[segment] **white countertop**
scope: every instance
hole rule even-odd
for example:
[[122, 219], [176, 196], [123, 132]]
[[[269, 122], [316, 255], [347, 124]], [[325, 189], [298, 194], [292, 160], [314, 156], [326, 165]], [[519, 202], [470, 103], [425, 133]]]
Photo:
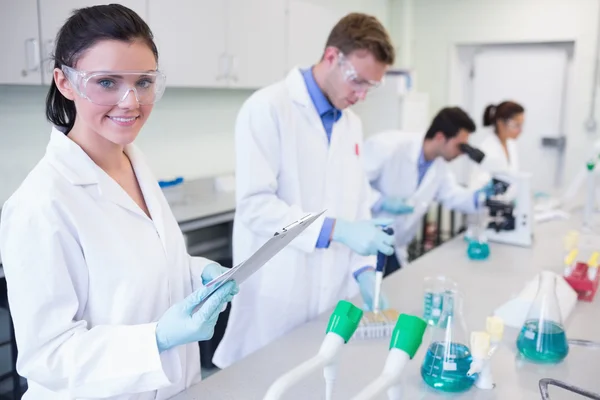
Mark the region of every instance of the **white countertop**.
[[[402, 312], [421, 315], [423, 280], [426, 276], [444, 274], [456, 281], [465, 298], [464, 317], [470, 330], [484, 330], [485, 318], [498, 306], [520, 291], [526, 282], [543, 268], [561, 272], [562, 237], [574, 222], [553, 221], [537, 226], [534, 246], [529, 249], [491, 243], [491, 258], [483, 262], [470, 262], [466, 256], [466, 245], [461, 236], [446, 243], [418, 259], [409, 266], [384, 280], [384, 289], [393, 307]], [[284, 337], [173, 398], [175, 400], [190, 400], [261, 399], [272, 382], [282, 374], [316, 353], [323, 339], [330, 311], [319, 318], [300, 327]], [[563, 363], [553, 366], [538, 366], [517, 360], [515, 342], [518, 330], [506, 328], [505, 337], [493, 360], [492, 368], [498, 386], [492, 391], [483, 391], [475, 388], [463, 394], [451, 397], [458, 399], [481, 399], [524, 400], [539, 399], [538, 380], [544, 377], [556, 378], [595, 392], [600, 392], [600, 350], [571, 346], [569, 355]], [[335, 399], [349, 399], [380, 374], [388, 351], [389, 339], [367, 341], [350, 341], [342, 352], [338, 372]], [[593, 303], [580, 302], [565, 324], [568, 337], [600, 341], [600, 294]], [[403, 374], [404, 400], [448, 398], [424, 385], [420, 374], [420, 369], [429, 341], [427, 334], [416, 356], [407, 366]], [[324, 385], [321, 370], [288, 392], [285, 399], [320, 399], [324, 397]], [[558, 389], [551, 389], [552, 400], [573, 399], [581, 398]]]
[[[233, 219], [235, 208], [235, 191], [219, 191], [215, 187], [213, 178], [188, 180], [177, 186], [162, 188], [164, 193], [175, 217], [184, 232], [188, 230], [197, 229], [200, 227], [222, 222]], [[198, 220], [207, 220], [202, 224], [198, 225]]]

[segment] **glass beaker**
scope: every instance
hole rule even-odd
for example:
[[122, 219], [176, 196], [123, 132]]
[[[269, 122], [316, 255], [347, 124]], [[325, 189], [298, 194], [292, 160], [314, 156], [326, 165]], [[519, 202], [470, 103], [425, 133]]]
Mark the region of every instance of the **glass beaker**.
[[441, 276], [430, 277], [426, 277], [424, 282], [423, 319], [430, 325], [436, 325], [442, 313], [443, 307], [443, 299], [444, 293], [448, 290], [457, 290], [457, 284], [447, 277], [440, 275]]
[[517, 347], [520, 353], [525, 359], [538, 363], [557, 363], [561, 361], [567, 356], [569, 349], [556, 293], [556, 275], [545, 270], [540, 275], [537, 293], [528, 313], [525, 322], [517, 339]]
[[444, 293], [443, 302], [443, 311], [437, 325], [432, 328], [431, 342], [421, 368], [421, 375], [424, 381], [432, 388], [445, 392], [460, 392], [468, 390], [474, 383], [479, 374], [468, 375], [472, 360], [472, 356], [468, 344], [467, 330], [462, 315], [462, 300], [457, 290], [448, 290]]
[[484, 260], [489, 257], [490, 251], [485, 231], [487, 227], [487, 210], [485, 206], [485, 193], [479, 193], [478, 202], [478, 209], [477, 211], [471, 220], [472, 222], [469, 228], [470, 233], [468, 241], [467, 254], [470, 260]]

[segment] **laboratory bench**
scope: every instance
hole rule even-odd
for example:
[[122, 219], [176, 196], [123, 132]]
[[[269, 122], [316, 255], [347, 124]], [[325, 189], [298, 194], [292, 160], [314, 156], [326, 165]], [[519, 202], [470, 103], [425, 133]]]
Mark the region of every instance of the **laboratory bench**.
[[[562, 239], [569, 229], [578, 227], [573, 217], [568, 221], [550, 221], [535, 227], [534, 244], [530, 249], [492, 243], [490, 259], [483, 261], [470, 261], [466, 255], [466, 245], [461, 235], [450, 240], [384, 279], [383, 288], [392, 306], [401, 312], [422, 315], [423, 289], [424, 278], [428, 276], [444, 275], [457, 282], [464, 299], [463, 315], [469, 330], [485, 330], [485, 318], [493, 314], [493, 310], [521, 291], [527, 282], [544, 269], [562, 273]], [[474, 387], [465, 393], [451, 396], [431, 390], [422, 380], [420, 370], [429, 342], [430, 327], [416, 356], [406, 367], [402, 377], [403, 399], [498, 399], [523, 400], [540, 399], [538, 383], [541, 378], [555, 378], [594, 392], [600, 392], [600, 348], [589, 348], [571, 345], [569, 355], [562, 363], [555, 365], [536, 365], [523, 361], [517, 356], [516, 341], [518, 329], [506, 327], [502, 343], [492, 360], [492, 370], [497, 386], [492, 390], [485, 391]], [[173, 400], [226, 399], [262, 399], [270, 385], [281, 375], [317, 353], [323, 340], [330, 311], [292, 331], [274, 342], [174, 397]], [[389, 338], [373, 340], [351, 340], [345, 346], [340, 356], [334, 399], [350, 399], [381, 373], [388, 353]], [[596, 296], [593, 303], [579, 302], [565, 323], [567, 336], [571, 339], [582, 339], [600, 341], [600, 296]], [[319, 370], [289, 390], [283, 399], [324, 399], [323, 371]], [[582, 398], [561, 389], [550, 388], [551, 400]], [[357, 297], [353, 303], [361, 304]]]

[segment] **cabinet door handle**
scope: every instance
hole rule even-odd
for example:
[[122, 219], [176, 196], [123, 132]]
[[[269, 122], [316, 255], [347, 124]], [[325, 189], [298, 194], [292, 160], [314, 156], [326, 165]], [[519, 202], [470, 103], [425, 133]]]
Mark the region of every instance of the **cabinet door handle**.
[[236, 83], [238, 82], [238, 77], [236, 72], [237, 70], [238, 61], [238, 57], [234, 55], [230, 55], [229, 60], [230, 58], [230, 72], [229, 76], [232, 81]]
[[218, 69], [219, 73], [216, 77], [217, 82], [227, 78], [229, 72], [229, 68], [228, 55], [224, 52], [219, 56], [218, 63]]
[[25, 64], [26, 62], [25, 69], [21, 70], [21, 74], [24, 78], [29, 75], [27, 74], [39, 71], [40, 65], [40, 56], [38, 42], [36, 38], [30, 38], [24, 41], [25, 49]]
[[45, 64], [45, 68], [44, 68], [48, 73], [52, 74], [54, 67], [52, 62], [53, 60], [53, 54], [52, 54], [54, 46], [54, 40], [50, 39], [44, 42], [44, 58], [42, 62]]

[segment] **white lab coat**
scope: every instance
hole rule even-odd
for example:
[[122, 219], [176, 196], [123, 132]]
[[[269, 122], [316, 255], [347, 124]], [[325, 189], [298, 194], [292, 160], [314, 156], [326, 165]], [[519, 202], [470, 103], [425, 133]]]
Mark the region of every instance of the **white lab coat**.
[[[340, 119], [334, 125], [329, 146], [321, 120], [313, 104], [300, 71], [294, 68], [284, 80], [254, 93], [245, 103], [240, 111], [236, 125], [236, 188], [237, 204], [233, 236], [233, 257], [236, 264], [247, 258], [278, 230], [310, 212], [319, 212], [326, 209], [326, 216], [351, 220], [370, 219], [369, 188], [358, 153], [362, 143], [362, 127], [359, 118], [349, 110], [344, 110]], [[325, 217], [321, 217], [240, 287], [240, 291], [233, 301], [231, 313], [224, 337], [217, 349], [213, 361], [217, 366], [224, 368], [274, 340], [294, 328], [333, 308], [339, 300], [357, 295], [358, 288], [351, 273], [366, 265], [374, 265], [376, 258], [359, 256], [343, 245], [335, 242], [326, 249], [314, 249]]]
[[516, 140], [512, 139], [507, 139], [507, 143], [508, 158], [497, 135], [491, 131], [481, 143], [479, 147], [486, 155], [480, 165], [474, 162], [470, 162], [471, 168], [469, 187], [475, 189], [481, 188], [491, 180], [493, 173], [514, 172], [519, 172], [519, 165]]
[[194, 343], [158, 353], [155, 336], [155, 323], [171, 305], [181, 300], [201, 285], [201, 272], [208, 260], [188, 256], [182, 234], [157, 183], [139, 150], [131, 144], [126, 148], [152, 217], [148, 218], [123, 189], [91, 160], [82, 149], [57, 129], [53, 129], [45, 155], [3, 207], [0, 229], [0, 246], [8, 287], [8, 293], [19, 352], [17, 366], [19, 374], [28, 379], [29, 388], [23, 399], [87, 399], [91, 398], [130, 399], [167, 399], [201, 379], [198, 345]]
[[376, 218], [395, 218], [394, 224], [396, 255], [401, 264], [407, 265], [407, 246], [413, 239], [421, 221], [432, 202], [437, 201], [443, 203], [445, 207], [467, 213], [476, 211], [473, 192], [466, 189], [457, 184], [456, 180], [446, 161], [440, 157], [436, 158], [427, 171], [420, 185], [418, 185], [418, 161], [423, 148], [424, 133], [405, 132], [393, 130], [380, 133], [370, 137], [365, 141], [364, 152], [364, 164], [372, 190], [372, 205], [377, 204], [383, 197], [395, 197], [407, 199], [414, 204], [414, 213], [400, 216], [394, 216], [382, 211], [374, 212]]

